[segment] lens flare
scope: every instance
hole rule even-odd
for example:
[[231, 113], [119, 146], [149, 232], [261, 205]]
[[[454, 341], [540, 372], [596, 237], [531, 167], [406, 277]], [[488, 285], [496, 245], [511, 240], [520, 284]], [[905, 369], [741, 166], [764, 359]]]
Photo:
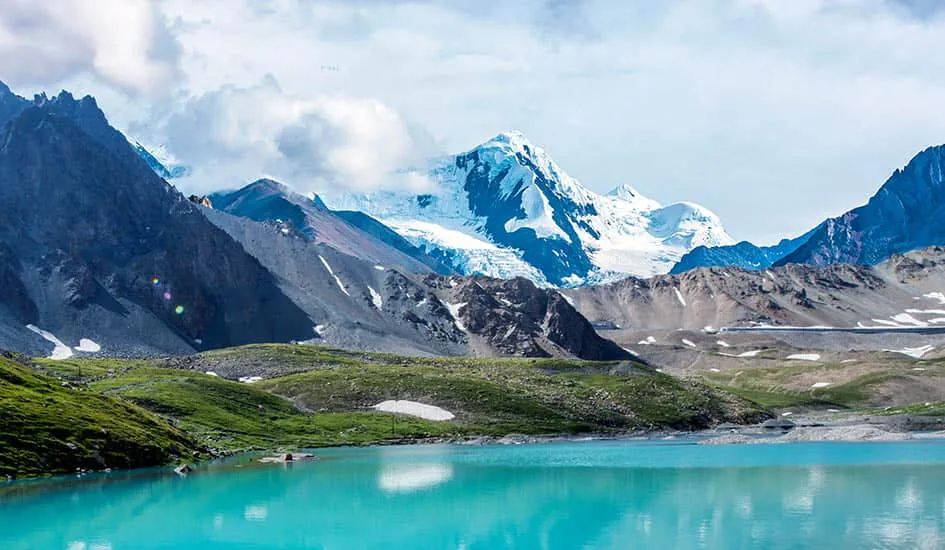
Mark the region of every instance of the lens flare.
[[174, 311], [178, 315], [182, 315], [184, 312], [184, 307], [181, 305], [177, 305]]
[[164, 300], [169, 301], [172, 299], [172, 296], [170, 292], [165, 292], [163, 295]]
[[152, 282], [154, 286], [158, 286], [160, 285], [160, 281], [158, 278], [154, 278], [153, 277]]

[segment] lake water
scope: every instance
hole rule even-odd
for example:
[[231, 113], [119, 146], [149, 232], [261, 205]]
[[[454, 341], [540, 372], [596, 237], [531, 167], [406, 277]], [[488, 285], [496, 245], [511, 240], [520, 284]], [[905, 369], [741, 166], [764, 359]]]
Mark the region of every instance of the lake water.
[[662, 443], [594, 442], [498, 447], [426, 446], [323, 450], [321, 461], [288, 465], [254, 465], [247, 457], [209, 465], [183, 479], [161, 470], [0, 485], [0, 548], [5, 550], [296, 549], [533, 549], [714, 548], [945, 549], [945, 442], [919, 442], [714, 446]]

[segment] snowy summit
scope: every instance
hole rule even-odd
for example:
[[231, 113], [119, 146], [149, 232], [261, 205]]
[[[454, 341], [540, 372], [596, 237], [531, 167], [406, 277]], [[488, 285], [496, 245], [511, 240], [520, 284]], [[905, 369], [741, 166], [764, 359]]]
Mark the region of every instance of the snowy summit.
[[504, 278], [522, 276], [541, 284], [572, 286], [621, 278], [627, 275], [646, 276], [668, 272], [685, 253], [697, 246], [719, 246], [733, 243], [714, 213], [698, 205], [684, 202], [664, 206], [625, 184], [604, 195], [594, 193], [563, 171], [544, 150], [534, 145], [518, 131], [498, 135], [470, 151], [435, 161], [425, 176], [434, 183], [435, 193], [423, 194], [384, 192], [344, 195], [329, 201], [333, 208], [362, 211], [380, 220], [414, 243], [464, 274], [480, 274]]

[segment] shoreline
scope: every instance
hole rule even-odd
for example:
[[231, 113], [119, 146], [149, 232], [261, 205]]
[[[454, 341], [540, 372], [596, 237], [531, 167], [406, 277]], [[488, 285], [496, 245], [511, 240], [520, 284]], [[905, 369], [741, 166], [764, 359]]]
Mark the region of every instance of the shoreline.
[[[184, 461], [146, 468], [97, 470], [71, 474], [48, 474], [18, 478], [0, 479], [0, 488], [19, 482], [78, 480], [115, 474], [173, 472], [182, 465], [197, 466], [241, 456], [260, 455], [276, 455], [292, 452], [314, 453], [314, 460], [318, 459], [318, 451], [343, 448], [376, 448], [398, 446], [452, 445], [459, 446], [490, 446], [537, 445], [607, 441], [626, 442], [674, 442], [678, 444], [713, 445], [778, 444], [820, 442], [830, 443], [867, 442], [945, 441], [945, 418], [932, 417], [862, 416], [831, 421], [810, 417], [794, 417], [790, 422], [791, 428], [767, 427], [763, 424], [745, 425], [723, 425], [710, 429], [694, 431], [662, 430], [647, 431], [546, 434], [542, 435], [510, 434], [499, 436], [434, 437], [428, 438], [385, 440], [356, 445], [341, 445], [293, 448], [283, 446], [272, 448], [254, 448], [220, 452], [210, 458], [190, 462]], [[259, 466], [275, 463], [280, 461], [261, 461]]]

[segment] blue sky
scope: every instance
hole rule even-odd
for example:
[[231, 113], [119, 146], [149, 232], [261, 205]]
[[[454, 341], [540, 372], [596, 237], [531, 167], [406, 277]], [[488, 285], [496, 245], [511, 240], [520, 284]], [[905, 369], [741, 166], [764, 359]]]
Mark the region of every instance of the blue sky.
[[716, 211], [733, 237], [765, 243], [804, 232], [822, 219], [863, 203], [893, 171], [926, 146], [945, 142], [945, 19], [937, 0], [710, 0], [667, 2], [604, 0], [437, 1], [377, 0], [124, 0], [35, 2], [8, 0], [0, 8], [0, 77], [22, 94], [61, 88], [96, 95], [115, 125], [197, 167], [194, 177], [180, 185], [194, 191], [236, 186], [262, 175], [275, 175], [301, 191], [394, 188], [420, 184], [389, 173], [433, 155], [465, 150], [499, 132], [516, 128], [547, 150], [572, 177], [601, 192], [625, 182], [660, 202], [694, 201]]

